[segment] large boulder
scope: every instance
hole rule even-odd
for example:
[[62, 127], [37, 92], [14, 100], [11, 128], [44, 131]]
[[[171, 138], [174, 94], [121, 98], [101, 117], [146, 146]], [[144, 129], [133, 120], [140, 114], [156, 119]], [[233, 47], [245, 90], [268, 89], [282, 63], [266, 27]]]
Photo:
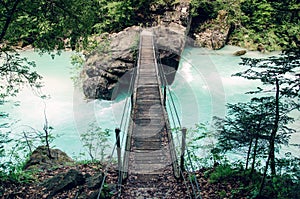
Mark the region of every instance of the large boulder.
[[96, 189], [100, 187], [102, 183], [104, 175], [101, 171], [100, 173], [98, 173], [92, 176], [88, 177], [86, 181], [87, 183], [88, 188], [92, 189]]
[[[103, 182], [104, 178], [104, 172], [98, 172], [91, 175], [83, 171], [72, 169], [68, 170], [68, 171], [54, 175], [54, 176], [45, 180], [40, 184], [44, 193], [43, 194], [43, 198], [65, 198], [68, 193], [76, 191], [78, 195], [77, 196], [78, 199], [94, 199], [98, 198], [99, 190]], [[103, 187], [101, 193], [100, 198], [111, 198], [111, 194], [116, 193], [116, 185], [108, 183]]]
[[221, 48], [224, 47], [228, 40], [231, 29], [231, 25], [229, 23], [227, 19], [227, 12], [223, 10], [220, 10], [216, 19], [210, 20], [201, 25], [200, 29], [201, 31], [197, 33], [194, 33], [195, 41], [195, 45], [199, 47], [203, 47], [216, 50]]
[[161, 62], [163, 70], [166, 75], [167, 84], [172, 84], [174, 80], [176, 72], [178, 68], [181, 55], [187, 41], [186, 32], [186, 27], [183, 26], [172, 22], [166, 26], [164, 25], [153, 27], [152, 30], [155, 36], [155, 41], [157, 52], [159, 55], [158, 56]]
[[100, 43], [98, 48], [92, 52], [86, 55], [86, 62], [84, 68], [82, 72], [83, 82], [83, 91], [86, 97], [92, 99], [99, 98], [109, 100], [112, 98], [113, 89], [114, 89], [117, 83], [119, 78], [121, 77], [128, 71], [134, 67], [134, 63], [136, 59], [136, 55], [138, 43], [138, 38], [141, 27], [134, 26], [121, 31], [120, 33], [109, 35], [108, 38], [102, 39]]
[[[86, 62], [81, 77], [83, 77], [83, 92], [87, 99], [98, 99], [113, 100], [121, 92], [127, 91], [130, 84], [132, 70], [133, 72], [137, 60], [139, 39], [139, 33], [144, 29], [137, 26], [126, 28], [126, 29], [118, 33], [113, 34], [97, 39], [100, 40], [98, 47], [92, 52], [86, 55]], [[165, 65], [164, 70], [168, 70], [168, 74], [173, 74], [168, 76], [168, 84], [174, 79], [174, 69], [176, 70], [179, 64], [180, 56], [185, 44], [185, 36], [187, 33], [187, 28], [189, 21], [189, 2], [184, 2], [173, 5], [167, 9], [163, 9], [165, 13], [160, 13], [162, 9], [154, 6], [150, 8], [153, 13], [159, 13], [161, 14], [153, 14], [150, 21], [151, 29], [155, 36], [156, 48], [157, 52], [159, 52], [162, 63]], [[144, 25], [148, 25], [146, 21]]]
[[[114, 99], [121, 92], [129, 88], [131, 77], [131, 72], [135, 66], [135, 63], [137, 59], [138, 50], [139, 34], [142, 29], [139, 27], [134, 26], [124, 30], [117, 34], [111, 35], [108, 40], [109, 46], [107, 51], [94, 51], [86, 57], [86, 63], [82, 73], [84, 78], [83, 85], [83, 90], [86, 97], [90, 99], [94, 99], [98, 98], [108, 100]], [[167, 26], [162, 25], [154, 27], [148, 29], [153, 32], [155, 36], [156, 50], [160, 54], [160, 58], [163, 64], [170, 67], [175, 71], [178, 67], [180, 56], [185, 44], [185, 28], [175, 23], [172, 23]], [[167, 78], [172, 82], [175, 72], [172, 77]]]
[[74, 162], [67, 154], [62, 151], [58, 149], [50, 149], [51, 157], [49, 157], [48, 152], [48, 150], [46, 146], [40, 146], [34, 150], [24, 167], [25, 170], [30, 170], [34, 169], [41, 170], [48, 169], [59, 166], [62, 166], [69, 163], [70, 165]]
[[55, 176], [43, 182], [42, 184], [46, 189], [45, 191], [49, 193], [48, 197], [46, 198], [51, 198], [57, 194], [63, 192], [70, 190], [85, 183], [85, 179], [83, 174], [77, 170], [71, 169], [66, 173], [62, 173]]

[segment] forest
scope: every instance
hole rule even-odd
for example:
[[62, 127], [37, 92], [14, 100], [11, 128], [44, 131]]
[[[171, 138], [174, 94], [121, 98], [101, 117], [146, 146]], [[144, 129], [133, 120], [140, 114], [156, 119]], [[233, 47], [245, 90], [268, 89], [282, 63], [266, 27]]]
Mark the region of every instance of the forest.
[[[262, 44], [269, 51], [282, 51], [281, 56], [265, 58], [241, 58], [241, 64], [246, 70], [232, 75], [247, 79], [260, 81], [262, 86], [248, 92], [253, 98], [249, 101], [226, 105], [227, 114], [224, 118], [214, 117], [214, 132], [210, 132], [203, 124], [199, 124], [192, 131], [197, 135], [188, 144], [193, 162], [199, 165], [192, 178], [205, 178], [215, 190], [215, 194], [220, 198], [295, 198], [300, 198], [300, 158], [289, 153], [279, 156], [283, 147], [289, 145], [291, 135], [298, 133], [299, 129], [293, 129], [289, 126], [297, 121], [290, 114], [300, 110], [300, 2], [295, 0], [191, 0], [189, 13], [191, 20], [191, 26], [189, 36], [201, 31], [201, 27], [210, 25], [206, 22], [216, 18], [219, 10], [225, 10], [228, 14], [227, 21], [230, 25], [230, 32], [227, 44], [254, 50], [258, 44]], [[19, 50], [28, 48], [34, 49], [41, 54], [48, 54], [54, 58], [66, 49], [78, 52], [91, 51], [97, 49], [97, 43], [94, 38], [101, 35], [115, 33], [134, 25], [144, 27], [151, 26], [153, 22], [153, 15], [161, 15], [183, 1], [176, 0], [123, 0], [119, 1], [109, 0], [50, 0], [0, 0], [0, 107], [7, 102], [8, 97], [17, 96], [24, 86], [30, 86], [35, 93], [43, 86], [43, 77], [35, 71], [35, 62], [20, 56]], [[24, 133], [24, 139], [19, 141], [12, 150], [8, 150], [6, 146], [17, 141], [9, 138], [9, 129], [12, 124], [7, 123], [5, 119], [9, 117], [9, 113], [0, 110], [0, 197], [5, 197], [5, 184], [10, 183], [13, 187], [25, 184], [29, 186], [37, 181], [36, 171], [23, 170], [27, 161], [34, 150], [32, 143], [45, 146], [48, 158], [53, 159], [50, 144], [54, 138], [51, 133], [52, 128], [48, 123], [46, 114], [42, 130], [32, 137]], [[87, 134], [83, 138], [90, 153], [92, 160], [74, 163], [80, 165], [89, 163], [96, 166], [99, 161], [93, 158], [93, 146], [88, 144], [96, 135], [100, 137], [103, 144], [107, 141], [110, 130], [92, 126], [90, 130], [91, 135]], [[233, 162], [226, 158], [228, 154], [242, 151], [244, 159]], [[229, 195], [222, 189], [214, 188], [224, 181], [233, 187]], [[192, 152], [205, 147], [210, 154], [206, 157], [199, 157]], [[218, 141], [212, 146], [205, 146], [202, 141], [212, 136]], [[300, 143], [293, 146], [299, 149]], [[25, 157], [26, 161], [17, 162]], [[39, 96], [43, 98], [48, 96]]]

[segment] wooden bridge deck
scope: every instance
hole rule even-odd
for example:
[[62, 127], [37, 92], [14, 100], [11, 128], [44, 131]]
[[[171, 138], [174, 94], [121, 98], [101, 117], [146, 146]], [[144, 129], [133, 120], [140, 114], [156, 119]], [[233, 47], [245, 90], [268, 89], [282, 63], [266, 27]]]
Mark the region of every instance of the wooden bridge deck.
[[122, 192], [122, 198], [164, 198], [171, 194], [172, 190], [169, 186], [169, 182], [176, 179], [174, 179], [172, 156], [172, 148], [170, 144], [170, 137], [168, 133], [169, 125], [168, 120], [163, 102], [163, 96], [160, 89], [161, 86], [156, 59], [152, 34], [148, 32], [142, 32], [140, 38], [140, 47], [138, 65], [133, 96], [133, 106], [131, 116], [131, 122], [129, 126], [129, 136], [127, 140], [126, 152], [124, 159], [124, 169], [128, 172], [128, 176]]

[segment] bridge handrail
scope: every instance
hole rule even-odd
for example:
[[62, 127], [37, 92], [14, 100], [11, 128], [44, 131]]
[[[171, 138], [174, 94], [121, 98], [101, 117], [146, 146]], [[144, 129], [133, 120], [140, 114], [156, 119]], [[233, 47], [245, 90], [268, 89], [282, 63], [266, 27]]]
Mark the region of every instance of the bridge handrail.
[[[160, 76], [162, 78], [162, 82], [164, 82], [163, 87], [165, 93], [164, 95], [166, 102], [167, 103], [170, 109], [173, 123], [174, 123], [174, 127], [176, 127], [176, 124], [172, 109], [171, 108], [172, 106], [174, 111], [176, 116], [175, 116], [180, 129], [182, 129], [181, 121], [180, 121], [178, 113], [172, 94], [172, 92], [169, 86], [165, 75], [162, 66], [161, 60], [158, 56], [157, 59], [159, 64]], [[189, 180], [192, 187], [193, 193], [196, 198], [201, 198], [200, 191], [201, 191], [200, 188], [199, 184], [197, 180], [194, 180], [195, 182], [196, 187], [194, 187], [193, 181], [191, 180], [195, 178], [189, 177]], [[185, 150], [188, 157], [188, 160], [192, 168], [193, 173], [195, 173], [195, 171], [191, 158], [190, 152], [187, 146], [185, 149]], [[186, 184], [186, 178], [185, 180], [184, 174], [180, 167], [178, 167], [179, 172], [181, 176], [185, 182]], [[169, 129], [170, 128], [171, 136], [172, 138], [172, 130], [170, 126]], [[177, 135], [177, 139], [179, 140], [178, 133]], [[175, 145], [174, 147], [174, 151], [176, 151], [175, 149]], [[167, 92], [170, 94], [168, 95], [167, 96]], [[175, 153], [176, 158], [177, 160], [177, 156]], [[168, 96], [170, 97], [170, 99], [167, 97]], [[197, 189], [198, 195], [196, 192]], [[166, 107], [167, 107], [167, 105], [166, 103]], [[180, 141], [177, 142], [180, 143]], [[185, 165], [184, 165], [185, 167], [187, 166]]]
[[[173, 140], [171, 128], [168, 118], [168, 116], [165, 105], [165, 90], [161, 90], [164, 89], [166, 84], [166, 80], [163, 72], [162, 69], [159, 56], [157, 45], [153, 41], [153, 47], [155, 58], [155, 64], [157, 75], [158, 81], [160, 86], [159, 91], [160, 91], [160, 95], [161, 103], [164, 108], [163, 109], [164, 118], [167, 132], [169, 143], [171, 159], [173, 166], [173, 171], [174, 175], [178, 180], [180, 177], [180, 173], [178, 173], [179, 167], [178, 160], [175, 151], [175, 146]], [[152, 38], [154, 41], [154, 36]]]
[[[156, 44], [154, 41], [154, 37], [152, 33], [151, 43], [152, 41], [152, 47], [154, 58], [155, 71], [157, 80], [159, 85], [159, 89], [161, 104], [164, 108], [163, 109], [163, 114], [165, 122], [168, 138], [173, 167], [173, 171], [176, 178], [182, 177], [188, 189], [187, 183], [190, 183], [192, 188], [193, 193], [196, 198], [201, 198], [199, 186], [197, 180], [189, 176], [189, 180], [186, 180], [184, 173], [179, 166], [174, 143], [173, 138], [172, 131], [170, 123], [168, 119], [167, 107], [165, 103], [165, 99], [168, 103], [169, 107], [173, 107], [178, 123], [181, 129], [181, 124], [175, 103], [172, 94], [171, 90], [167, 84], [166, 77], [164, 73]], [[137, 93], [139, 78], [141, 59], [141, 52], [143, 40], [143, 35], [140, 33], [139, 49], [137, 65], [133, 75], [133, 80], [130, 84], [134, 81], [132, 89], [131, 104], [132, 109], [130, 114], [131, 118], [134, 114], [134, 108], [136, 104], [137, 97]], [[134, 123], [130, 120], [128, 127], [126, 139], [125, 149], [123, 161], [123, 167], [121, 175], [121, 181], [128, 177], [129, 154], [131, 147], [131, 138], [132, 136]], [[187, 153], [193, 172], [195, 172], [193, 166], [188, 148], [186, 147], [185, 149]], [[174, 116], [173, 118], [174, 127], [176, 125]], [[167, 98], [167, 92], [170, 93]], [[195, 188], [194, 182], [197, 186]], [[173, 113], [170, 114], [173, 116]]]
[[[121, 148], [123, 145], [125, 133], [127, 129], [124, 129], [128, 126], [129, 120], [128, 115], [127, 117], [125, 116], [128, 111], [127, 109], [129, 109], [131, 104], [131, 108], [133, 106], [131, 102], [130, 104], [129, 102], [129, 98], [127, 97], [123, 108], [122, 117], [120, 123], [119, 129], [120, 129], [122, 133], [123, 131], [122, 140]], [[111, 157], [106, 166], [103, 173], [104, 173], [103, 179], [101, 183], [101, 185], [99, 189], [97, 199], [99, 199], [103, 190], [107, 175], [107, 169], [108, 167], [112, 162], [113, 155], [117, 147], [118, 140], [120, 142], [121, 137], [120, 136], [120, 132], [116, 138], [116, 141], [113, 147], [113, 148], [112, 152], [110, 156]], [[120, 197], [121, 192], [122, 182], [124, 178], [124, 165], [125, 155], [124, 153], [124, 158], [122, 163], [120, 164], [122, 165], [118, 172], [119, 172], [118, 177], [118, 190], [117, 188], [118, 193], [118, 197]], [[133, 68], [128, 89], [128, 93], [130, 94], [133, 92], [134, 86], [133, 81], [135, 81], [137, 72], [136, 68]], [[130, 97], [131, 101], [132, 102], [132, 97]], [[128, 140], [127, 138], [126, 142]], [[127, 136], [128, 138], [128, 133]], [[126, 154], [126, 149], [125, 152]]]

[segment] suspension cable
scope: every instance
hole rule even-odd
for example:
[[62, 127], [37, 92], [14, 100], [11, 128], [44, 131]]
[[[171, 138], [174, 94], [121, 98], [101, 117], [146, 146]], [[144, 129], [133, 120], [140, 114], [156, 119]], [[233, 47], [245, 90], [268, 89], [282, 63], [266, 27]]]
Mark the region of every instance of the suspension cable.
[[181, 122], [179, 118], [178, 111], [177, 111], [175, 103], [173, 97], [172, 92], [168, 87], [168, 90], [170, 94], [169, 95], [171, 99], [172, 104], [174, 109], [174, 111], [176, 115], [177, 120], [180, 128], [182, 127]]
[[[127, 115], [125, 122], [125, 125], [122, 127], [124, 127], [123, 132], [121, 144], [121, 148], [122, 147], [125, 139], [124, 140], [125, 136], [125, 132], [127, 132], [126, 129], [128, 127], [130, 120], [130, 113], [129, 115], [130, 104], [131, 104], [131, 108], [133, 105], [130, 102], [129, 104], [128, 102]], [[135, 79], [136, 71], [136, 69], [133, 69], [133, 73], [132, 73], [129, 86], [128, 93], [131, 94], [133, 90], [133, 83]], [[123, 172], [119, 171], [119, 177], [118, 175], [119, 181], [119, 185], [118, 183], [119, 190], [118, 188], [119, 193], [118, 194], [118, 198], [120, 198], [122, 187], [123, 180], [122, 173]], [[129, 97], [127, 99], [129, 102]], [[123, 113], [124, 115], [124, 112]]]
[[[176, 127], [176, 122], [172, 108], [172, 106], [174, 110], [177, 117], [177, 120], [180, 127], [181, 125], [178, 115], [175, 105], [174, 100], [173, 100], [172, 104], [171, 104], [170, 100], [167, 100], [168, 106], [171, 113], [170, 114], [172, 118], [173, 126]], [[163, 85], [169, 92], [171, 94], [169, 87], [168, 88], [167, 83], [166, 76], [165, 76], [162, 68], [161, 59], [158, 57], [157, 57], [157, 60], [159, 60], [159, 66], [161, 66], [157, 68], [159, 68], [160, 76], [162, 80]], [[189, 183], [190, 183], [192, 187], [193, 193], [195, 195], [194, 187], [191, 181], [191, 177], [189, 181], [189, 182], [188, 181], [184, 175], [184, 173], [180, 167], [179, 168], [180, 171], [179, 171], [185, 185], [187, 189], [188, 193], [190, 193], [189, 187], [188, 184]], [[189, 194], [189, 197], [192, 198], [191, 194]], [[177, 138], [179, 141], [178, 135], [177, 133]], [[177, 157], [176, 155], [176, 160], [174, 161], [177, 161]], [[172, 134], [171, 135], [173, 138]], [[157, 55], [158, 56], [158, 52]], [[172, 105], [173, 104], [173, 107]]]
[[[188, 191], [190, 194], [189, 186], [186, 184], [188, 184], [186, 179], [184, 175], [184, 173], [180, 167], [179, 168], [180, 172], [179, 170], [181, 176]], [[169, 109], [171, 113], [170, 113], [172, 118], [173, 126], [176, 127], [176, 123], [175, 121], [173, 112], [171, 107], [172, 107], [170, 103], [172, 103], [168, 100], [167, 99], [168, 106], [169, 104]], [[177, 133], [177, 136], [176, 136], [178, 140], [178, 144], [179, 142], [179, 138]], [[190, 198], [192, 198], [191, 195], [190, 196], [189, 194]], [[176, 155], [176, 159], [177, 161], [177, 157]], [[176, 133], [178, 132], [177, 130]]]
[[[164, 86], [165, 92], [169, 91], [170, 95], [171, 93], [170, 89], [167, 84], [167, 80], [163, 70], [162, 67], [161, 59], [160, 59], [158, 51], [157, 53], [157, 48], [155, 44], [156, 57], [156, 61], [157, 59], [159, 63], [158, 70], [160, 77], [163, 88]], [[172, 104], [171, 104], [170, 100], [166, 100], [166, 101], [168, 104], [169, 109], [171, 113], [170, 114], [172, 118], [173, 126], [176, 127], [176, 122], [172, 108], [172, 106], [177, 117], [176, 119], [177, 119], [179, 126], [181, 126], [181, 124], [176, 108], [173, 98], [172, 99]], [[188, 181], [184, 175], [184, 173], [180, 167], [179, 168], [180, 176], [181, 176], [189, 194], [189, 198], [192, 198], [189, 186], [188, 185], [189, 182], [191, 184], [194, 195], [195, 195], [194, 187], [191, 181], [191, 177], [189, 181]], [[176, 160], [173, 161], [178, 161], [178, 159], [177, 155], [175, 156]], [[177, 139], [179, 140], [178, 133], [177, 135]], [[173, 138], [172, 132], [171, 135]], [[168, 96], [163, 96], [166, 97]], [[173, 106], [171, 105], [173, 104]]]
[[[176, 123], [174, 118], [174, 114], [171, 107], [173, 107], [174, 113], [175, 111], [177, 121], [180, 129], [182, 128], [181, 125], [180, 120], [178, 116], [178, 114], [173, 97], [172, 98], [172, 93], [170, 89], [168, 89], [171, 100], [166, 100], [168, 101], [169, 109], [171, 113], [171, 116], [173, 121], [174, 127], [176, 127]], [[189, 177], [189, 179], [192, 189], [194, 195], [197, 196], [196, 189], [200, 194], [200, 188], [197, 179], [193, 178], [194, 177]], [[189, 164], [193, 167], [192, 168], [193, 173], [195, 173], [195, 169], [194, 169], [190, 154], [190, 153], [187, 147], [185, 150], [186, 150], [188, 157]], [[180, 142], [180, 141], [178, 133], [177, 134], [177, 140], [179, 144]], [[196, 187], [195, 187], [193, 182], [191, 181], [195, 181]], [[180, 167], [180, 171], [183, 172], [181, 169]], [[201, 194], [200, 197], [201, 199]], [[186, 165], [185, 166], [186, 168]]]
[[[176, 117], [180, 127], [181, 129], [180, 119], [179, 121], [178, 113], [176, 109], [175, 102], [174, 104], [174, 99], [173, 99], [171, 90], [169, 90], [172, 103], [174, 110], [176, 114]], [[186, 150], [188, 157], [189, 165], [190, 163], [193, 173], [195, 173], [195, 169], [193, 165], [193, 163], [191, 159], [190, 152], [188, 148], [184, 149]], [[195, 182], [197, 190], [200, 191], [200, 188], [197, 180], [195, 178]], [[179, 142], [180, 144], [179, 138], [177, 133], [178, 144]], [[191, 183], [193, 191], [194, 191], [194, 187], [192, 183]], [[194, 179], [193, 177], [192, 179]]]
[[[176, 127], [175, 117], [173, 112], [174, 110], [176, 117], [177, 121], [180, 129], [181, 127], [182, 129], [181, 123], [178, 112], [176, 108], [175, 101], [173, 97], [172, 92], [167, 83], [166, 77], [162, 68], [161, 60], [157, 52], [157, 60], [159, 60], [159, 70], [163, 85], [164, 86], [166, 90], [165, 92], [167, 92], [168, 91], [170, 99], [170, 101], [167, 97], [167, 102], [169, 107], [170, 113], [173, 123], [174, 127]], [[191, 185], [194, 196], [201, 198], [200, 191], [201, 191], [200, 188], [199, 184], [196, 178], [190, 177], [189, 178], [189, 182]], [[185, 150], [186, 150], [188, 157], [189, 164], [190, 164], [192, 168], [191, 168], [195, 176], [195, 169], [192, 162], [190, 154], [190, 152], [187, 147]], [[181, 168], [179, 167], [181, 175], [188, 190], [190, 190], [189, 189], [186, 183], [187, 183], [183, 172]], [[178, 132], [177, 130], [177, 138], [179, 144], [180, 142]], [[196, 187], [194, 187], [193, 180], [195, 181]], [[196, 193], [195, 189], [197, 190], [198, 194]], [[172, 109], [173, 106], [173, 110]]]
[[[175, 104], [174, 100], [172, 96], [172, 91], [169, 89], [168, 91], [170, 92], [169, 95], [170, 96], [174, 111], [175, 111], [176, 117], [179, 124], [179, 127], [182, 128], [181, 126], [180, 119], [179, 119], [177, 110]], [[191, 165], [193, 173], [195, 173], [195, 169], [193, 165], [193, 163], [191, 159], [190, 152], [188, 148], [184, 149], [186, 150], [188, 157], [189, 164]], [[200, 193], [200, 189], [198, 181], [195, 178], [195, 182], [196, 186], [198, 192]], [[196, 196], [195, 190], [194, 192], [194, 187], [192, 183], [191, 181], [191, 183], [193, 190], [193, 191]], [[178, 142], [179, 142], [179, 138], [178, 137]], [[201, 194], [200, 197], [201, 199]], [[176, 135], [178, 136], [178, 134]], [[193, 177], [192, 179], [194, 179]]]
[[[130, 97], [127, 96], [123, 109], [122, 115], [120, 123], [120, 127], [121, 133], [123, 130], [123, 133], [121, 142], [121, 146], [122, 148], [125, 138], [124, 140], [126, 129], [126, 127], [127, 125], [128, 127], [130, 114], [127, 113], [129, 113], [130, 105], [132, 106], [130, 102], [129, 101]], [[104, 186], [107, 176], [107, 171], [108, 165], [110, 166], [112, 162], [113, 155], [115, 152], [117, 145], [117, 143], [120, 138], [120, 134], [119, 134], [114, 145], [113, 149], [111, 153], [110, 160], [109, 160], [107, 165], [103, 172], [104, 174], [98, 194], [97, 199], [99, 199], [103, 190]], [[128, 89], [128, 94], [131, 94], [133, 90], [133, 83], [135, 79], [136, 74], [136, 70], [134, 67], [131, 75], [130, 82]], [[119, 168], [118, 175], [118, 179], [119, 177], [118, 184], [118, 197], [120, 197], [122, 185], [122, 173], [120, 169]]]
[[107, 165], [106, 166], [103, 172], [104, 173], [103, 180], [102, 180], [100, 188], [98, 194], [97, 199], [99, 199], [104, 186], [104, 185], [107, 175], [108, 166], [111, 166], [113, 155], [115, 151], [117, 144], [117, 139], [116, 141], [113, 148], [110, 158]]

